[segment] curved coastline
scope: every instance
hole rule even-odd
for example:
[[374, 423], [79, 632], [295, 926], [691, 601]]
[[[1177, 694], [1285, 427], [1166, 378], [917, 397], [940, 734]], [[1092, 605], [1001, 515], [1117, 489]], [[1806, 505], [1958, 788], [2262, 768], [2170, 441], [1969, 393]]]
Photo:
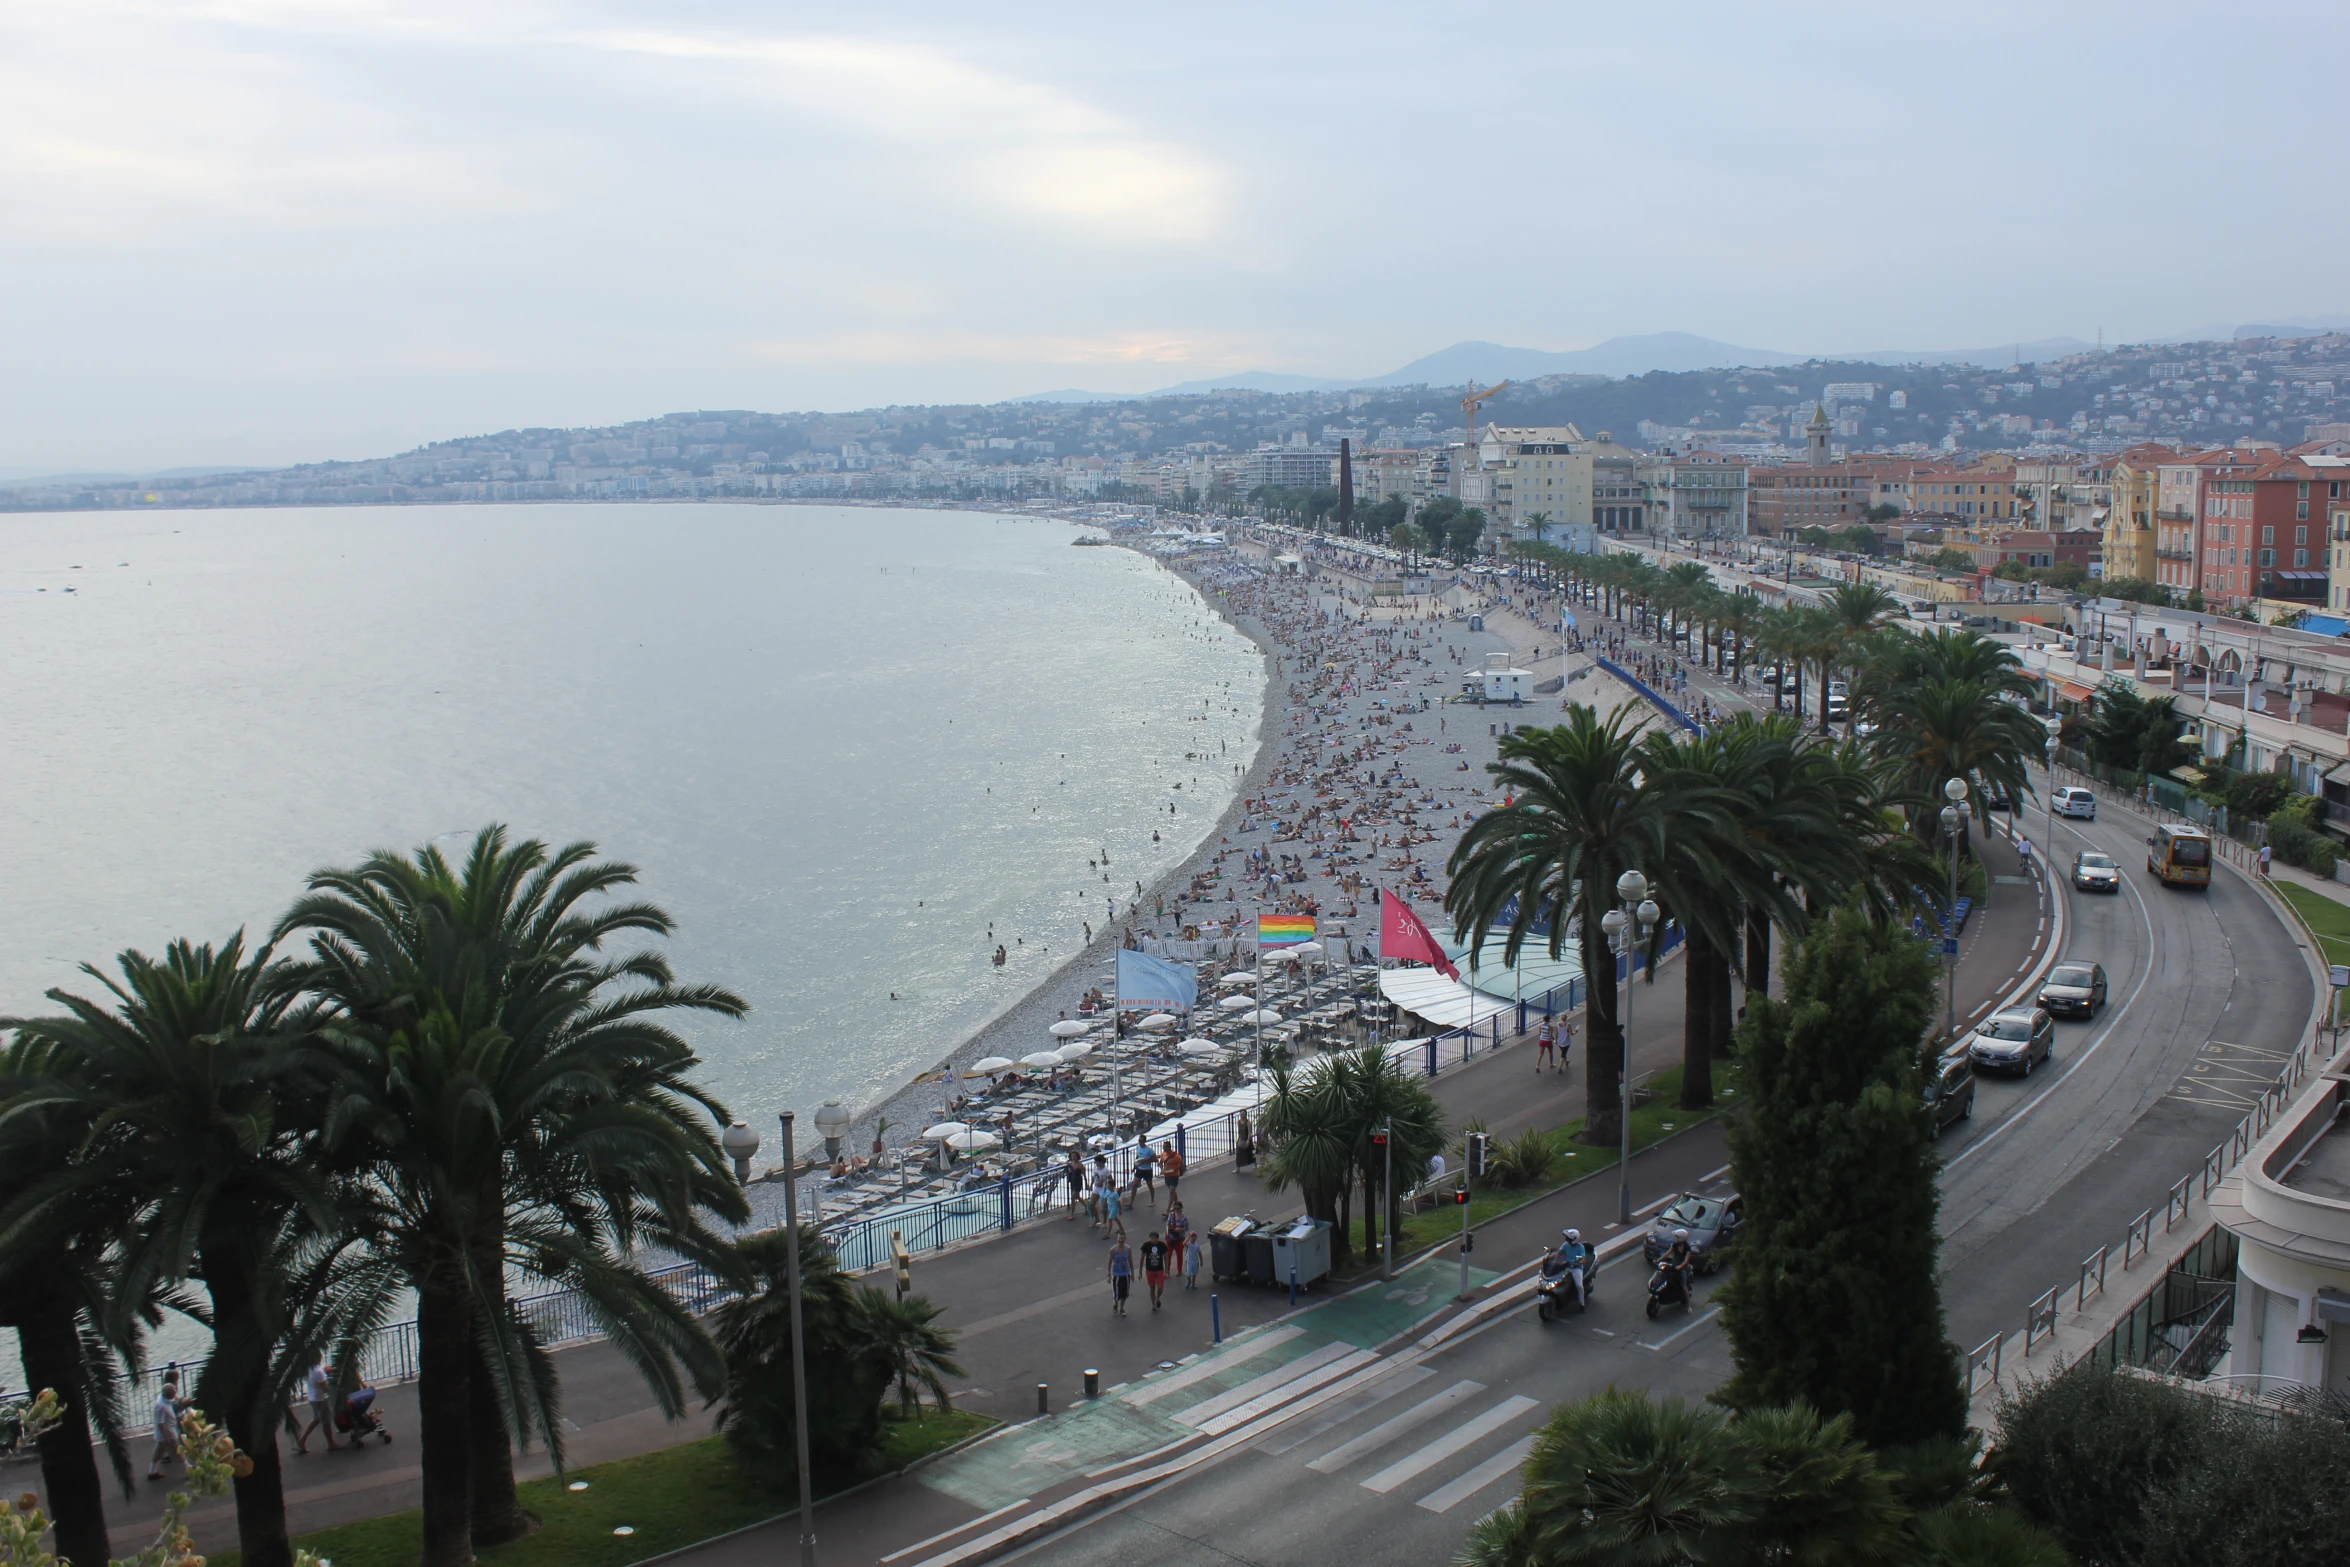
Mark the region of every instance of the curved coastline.
[[[1096, 970], [1120, 945], [1119, 931], [1106, 929], [996, 1011], [924, 1071], [879, 1102], [856, 1106], [852, 1146], [864, 1147], [877, 1117], [886, 1117], [892, 1130], [885, 1140], [897, 1147], [935, 1117], [940, 1090], [933, 1078], [951, 1063], [959, 1068], [991, 1054], [1017, 1056], [1037, 1047], [1044, 1028], [1063, 1013], [1072, 1012]], [[1257, 731], [1258, 749], [1231, 800], [1184, 859], [1145, 887], [1143, 901], [1157, 898], [1210, 864], [1243, 815], [1245, 801], [1264, 792], [1269, 775], [1286, 755], [1288, 704], [1284, 663], [1290, 652], [1250, 616], [1236, 616], [1195, 572], [1175, 562], [1137, 551], [1193, 588], [1210, 610], [1257, 647], [1267, 663]], [[1109, 538], [1103, 543], [1130, 549], [1121, 541]]]

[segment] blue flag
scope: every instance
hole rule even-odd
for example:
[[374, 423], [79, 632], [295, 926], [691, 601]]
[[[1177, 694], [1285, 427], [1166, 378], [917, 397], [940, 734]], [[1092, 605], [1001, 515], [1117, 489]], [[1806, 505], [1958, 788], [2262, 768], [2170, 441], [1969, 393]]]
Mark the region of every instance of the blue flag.
[[1190, 1011], [1197, 999], [1197, 972], [1192, 966], [1161, 959], [1139, 951], [1119, 949], [1116, 959], [1116, 1001], [1122, 1006], [1133, 1004], [1151, 1005], [1172, 1010]]

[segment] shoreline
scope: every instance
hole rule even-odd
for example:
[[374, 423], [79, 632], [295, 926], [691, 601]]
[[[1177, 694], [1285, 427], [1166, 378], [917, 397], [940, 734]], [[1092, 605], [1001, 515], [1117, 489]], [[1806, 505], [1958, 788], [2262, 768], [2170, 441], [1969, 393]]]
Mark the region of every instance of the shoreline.
[[[881, 1117], [890, 1121], [885, 1144], [896, 1149], [937, 1118], [938, 1075], [951, 1063], [959, 1068], [988, 1055], [1020, 1056], [1037, 1047], [1045, 1027], [1063, 1013], [1071, 1013], [1100, 965], [1111, 961], [1123, 938], [1119, 929], [1105, 929], [1003, 1005], [915, 1077], [876, 1103], [856, 1106], [847, 1145], [862, 1150], [872, 1140], [868, 1129]], [[1237, 782], [1233, 796], [1196, 845], [1182, 860], [1146, 885], [1139, 903], [1146, 903], [1187, 881], [1213, 860], [1244, 814], [1244, 802], [1264, 792], [1269, 776], [1286, 755], [1289, 709], [1284, 662], [1292, 654], [1250, 617], [1233, 615], [1194, 571], [1111, 538], [1104, 543], [1139, 554], [1192, 587], [1209, 610], [1257, 647], [1266, 662], [1255, 757]]]

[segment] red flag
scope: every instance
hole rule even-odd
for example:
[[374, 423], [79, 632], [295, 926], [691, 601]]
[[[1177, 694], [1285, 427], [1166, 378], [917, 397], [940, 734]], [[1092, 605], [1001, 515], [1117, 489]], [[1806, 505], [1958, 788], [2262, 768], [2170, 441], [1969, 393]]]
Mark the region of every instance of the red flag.
[[1384, 957], [1425, 962], [1457, 982], [1458, 970], [1423, 921], [1394, 893], [1383, 893], [1381, 900], [1382, 913], [1381, 952]]

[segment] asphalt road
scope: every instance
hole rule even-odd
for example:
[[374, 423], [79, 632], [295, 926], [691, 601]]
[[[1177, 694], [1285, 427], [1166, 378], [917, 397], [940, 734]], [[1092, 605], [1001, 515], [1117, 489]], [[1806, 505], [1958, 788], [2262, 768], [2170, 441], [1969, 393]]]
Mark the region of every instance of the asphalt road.
[[[1966, 1345], [2019, 1326], [2025, 1305], [2049, 1286], [2074, 1284], [2082, 1259], [2111, 1243], [2231, 1130], [2303, 1035], [2316, 993], [2301, 934], [2239, 877], [2222, 868], [2208, 893], [2165, 889], [2143, 870], [2145, 819], [2106, 800], [2095, 822], [2060, 822], [2050, 845], [2045, 814], [2029, 817], [2026, 831], [2065, 868], [2080, 848], [2103, 849], [2126, 868], [2122, 890], [2110, 896], [2004, 880], [1994, 884], [1995, 932], [1969, 939], [2016, 949], [2018, 983], [2031, 971], [2017, 934], [2063, 899], [2066, 957], [2104, 964], [2112, 1000], [2095, 1020], [2060, 1023], [2056, 1056], [2025, 1079], [1980, 1078], [1975, 1114], [1944, 1134], [1945, 1301], [1951, 1338]], [[1728, 1372], [1728, 1350], [1702, 1295], [1692, 1313], [1650, 1324], [1639, 1311], [1643, 1268], [1618, 1261], [1587, 1318], [1542, 1326], [1525, 1310], [1511, 1310], [1429, 1354], [1401, 1353], [1360, 1391], [1274, 1427], [1252, 1443], [1030, 1547], [1010, 1559], [1059, 1565], [1146, 1559], [1173, 1567], [1356, 1561], [1401, 1564], [1449, 1560], [1474, 1519], [1510, 1498], [1529, 1436], [1549, 1406], [1615, 1384], [1699, 1398]]]

